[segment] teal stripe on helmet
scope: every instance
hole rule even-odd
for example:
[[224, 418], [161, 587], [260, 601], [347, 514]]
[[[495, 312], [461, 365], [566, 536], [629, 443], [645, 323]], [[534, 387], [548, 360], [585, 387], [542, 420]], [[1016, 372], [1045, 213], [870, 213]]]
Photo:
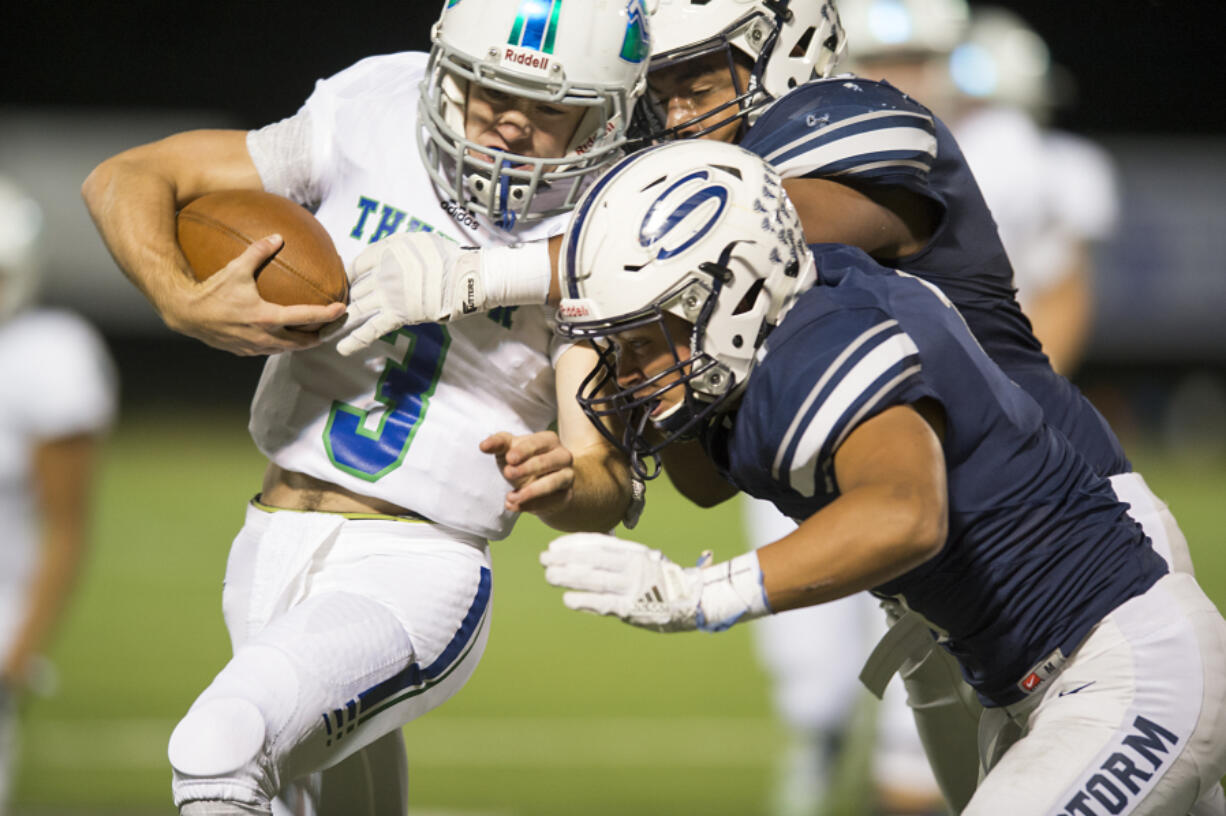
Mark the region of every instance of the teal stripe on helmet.
[[558, 25], [558, 19], [560, 12], [561, 4], [561, 0], [554, 0], [552, 7], [543, 49], [544, 53], [553, 54], [554, 48]]
[[519, 10], [507, 43], [547, 53], [553, 53], [562, 0], [521, 0]]
[[632, 63], [639, 63], [648, 58], [650, 51], [650, 42], [645, 21], [648, 16], [641, 0], [631, 0], [627, 7], [627, 26], [621, 50], [619, 55], [622, 59]]

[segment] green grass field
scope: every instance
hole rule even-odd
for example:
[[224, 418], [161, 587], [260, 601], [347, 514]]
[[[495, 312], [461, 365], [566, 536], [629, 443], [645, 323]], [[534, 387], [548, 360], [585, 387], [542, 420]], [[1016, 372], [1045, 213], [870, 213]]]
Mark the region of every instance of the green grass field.
[[[496, 586], [491, 644], [476, 676], [455, 699], [407, 728], [414, 813], [514, 816], [637, 814], [761, 815], [783, 730], [772, 720], [764, 677], [756, 664], [746, 627], [715, 635], [658, 635], [564, 610], [557, 591], [545, 585], [535, 558], [551, 534], [533, 519], [524, 519], [511, 539], [495, 544]], [[96, 543], [80, 590], [53, 650], [60, 681], [53, 697], [29, 700], [24, 713], [24, 744], [16, 795], [18, 814], [134, 814], [171, 813], [165, 743], [176, 720], [227, 658], [229, 649], [220, 614], [220, 589], [228, 543], [241, 524], [244, 504], [257, 491], [263, 463], [246, 438], [244, 416], [227, 412], [189, 428], [129, 417], [118, 430], [108, 451], [97, 506]], [[1203, 587], [1223, 608], [1226, 599], [1226, 465], [1138, 450], [1133, 456], [1154, 490], [1170, 502], [1191, 542]], [[701, 512], [686, 505], [663, 484], [656, 484], [636, 537], [689, 562], [705, 547], [727, 556], [740, 551], [739, 520], [733, 507]], [[860, 775], [849, 772], [840, 811], [855, 813]]]

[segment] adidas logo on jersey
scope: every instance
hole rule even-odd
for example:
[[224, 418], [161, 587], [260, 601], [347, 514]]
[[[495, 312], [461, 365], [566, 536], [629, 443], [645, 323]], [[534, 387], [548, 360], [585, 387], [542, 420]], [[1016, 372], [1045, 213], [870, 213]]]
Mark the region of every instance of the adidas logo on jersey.
[[456, 221], [460, 224], [470, 229], [475, 230], [480, 226], [474, 214], [469, 210], [462, 206], [456, 200], [452, 199], [445, 202], [440, 203], [441, 208]]

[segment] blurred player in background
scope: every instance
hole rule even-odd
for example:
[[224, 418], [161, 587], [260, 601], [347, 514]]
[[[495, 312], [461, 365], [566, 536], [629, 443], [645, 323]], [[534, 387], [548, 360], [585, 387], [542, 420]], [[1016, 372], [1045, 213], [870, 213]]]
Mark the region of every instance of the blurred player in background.
[[600, 364], [585, 381], [579, 401], [598, 428], [611, 416], [629, 432], [609, 437], [637, 455], [685, 471], [682, 493], [705, 508], [745, 491], [772, 502], [800, 526], [763, 548], [714, 564], [709, 550], [695, 567], [681, 568], [658, 550], [605, 534], [573, 534], [554, 540], [541, 558], [548, 582], [566, 589], [564, 605], [660, 632], [721, 631], [739, 622], [868, 590], [917, 614], [957, 663], [985, 709], [979, 724], [983, 779], [962, 812], [968, 816], [1092, 813], [1141, 814], [1226, 813], [1220, 780], [1226, 767], [1226, 621], [1188, 573], [1173, 572], [1111, 488], [1064, 435], [1045, 423], [1042, 408], [989, 359], [948, 297], [928, 282], [877, 264], [861, 251], [841, 244], [807, 244], [779, 177], [761, 158], [731, 145], [680, 141], [621, 162], [582, 202], [564, 240], [564, 277], [571, 298], [561, 303], [559, 331], [601, 349]]
[[1111, 156], [1091, 140], [1047, 126], [1054, 106], [1065, 103], [1071, 81], [1052, 64], [1046, 44], [1020, 16], [1003, 8], [975, 5], [965, 36], [945, 58], [953, 95], [949, 120], [989, 205], [1014, 268], [1019, 300], [1055, 370], [1071, 377], [1081, 361], [1093, 322], [1094, 251], [1114, 233], [1119, 211], [1117, 176]]
[[52, 681], [42, 655], [67, 605], [86, 556], [98, 456], [117, 409], [117, 381], [112, 360], [99, 334], [79, 316], [65, 311], [32, 307], [38, 284], [42, 230], [42, 209], [24, 190], [0, 176], [0, 383], [0, 542], [0, 779], [0, 814], [6, 809], [17, 742], [16, 704], [24, 693]]
[[1104, 150], [1087, 139], [1047, 127], [1052, 110], [1069, 97], [1071, 80], [1053, 66], [1045, 42], [1017, 15], [1005, 9], [946, 0], [853, 0], [844, 4], [860, 12], [847, 23], [858, 35], [852, 68], [861, 75], [884, 78], [927, 104], [950, 125], [985, 197], [1013, 266], [1018, 298], [1055, 370], [1071, 376], [1081, 359], [1093, 320], [1093, 253], [1096, 246], [1110, 236], [1118, 217], [1118, 187], [1112, 160]]
[[[584, 185], [620, 154], [625, 128], [646, 69], [648, 36], [641, 0], [589, 6], [491, 0], [449, 0], [432, 32], [432, 52], [371, 57], [322, 82], [295, 116], [252, 132], [194, 131], [128, 151], [102, 163], [83, 185], [85, 200], [114, 257], [172, 327], [234, 353], [271, 353], [252, 404], [250, 432], [271, 464], [230, 553], [222, 604], [236, 653], [175, 729], [169, 744], [175, 803], [183, 814], [354, 813], [403, 814], [407, 806], [407, 769], [400, 727], [452, 696], [474, 671], [488, 636], [492, 584], [488, 540], [507, 536], [522, 509], [561, 529], [612, 529], [632, 505], [625, 460], [580, 413], [573, 397], [593, 358], [591, 350], [559, 342], [546, 323], [543, 288], [531, 306], [482, 314], [460, 324], [382, 327], [359, 349], [346, 336], [371, 330], [355, 321], [325, 342], [290, 327], [338, 319], [343, 307], [278, 307], [258, 299], [252, 272], [279, 247], [276, 238], [261, 239], [207, 282], [195, 283], [174, 240], [174, 209], [205, 193], [223, 189], [266, 189], [310, 208], [331, 234], [346, 263], [373, 269], [413, 251], [430, 263], [456, 244], [485, 246], [504, 260], [524, 251], [516, 243], [557, 234]], [[405, 232], [430, 234], [424, 244], [401, 245]]]

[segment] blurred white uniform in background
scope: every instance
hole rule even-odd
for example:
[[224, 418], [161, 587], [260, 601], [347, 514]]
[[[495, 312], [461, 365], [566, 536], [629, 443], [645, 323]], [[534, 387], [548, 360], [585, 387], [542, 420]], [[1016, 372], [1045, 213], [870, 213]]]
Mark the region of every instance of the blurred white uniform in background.
[[[840, 0], [840, 16], [847, 33], [850, 72], [872, 79], [885, 79], [931, 109], [950, 126], [979, 184], [1015, 270], [1019, 298], [1056, 370], [1068, 375], [1078, 363], [1092, 323], [1091, 263], [1094, 244], [1111, 236], [1118, 210], [1115, 170], [1107, 153], [1084, 138], [1043, 128], [1043, 122], [1060, 95], [1044, 42], [1013, 13], [990, 7], [968, 7], [963, 0]], [[789, 728], [791, 744], [775, 790], [773, 812], [781, 816], [821, 813], [831, 785], [833, 771], [865, 694], [854, 674], [887, 626], [872, 597], [865, 594], [758, 620], [752, 624], [758, 652], [773, 682], [774, 707]], [[879, 711], [872, 773], [880, 809], [888, 814], [940, 812], [942, 800], [918, 737], [900, 680], [891, 680]], [[796, 527], [769, 504], [741, 497], [747, 534], [754, 548], [778, 539]]]
[[113, 363], [99, 334], [81, 318], [67, 311], [30, 308], [37, 286], [42, 215], [37, 203], [12, 183], [0, 177], [0, 557], [0, 743], [0, 814], [7, 805], [16, 744], [15, 699], [26, 689], [45, 690], [51, 682], [49, 665], [39, 654], [64, 606], [85, 553], [93, 457], [116, 412], [117, 390]]
[[990, 207], [1014, 270], [1018, 297], [1055, 369], [1069, 377], [1081, 360], [1093, 319], [1093, 257], [1096, 246], [1113, 235], [1119, 214], [1118, 180], [1113, 160], [1105, 150], [1087, 138], [1046, 127], [1051, 109], [1065, 93], [1044, 42], [1021, 18], [1009, 11], [994, 7], [974, 7], [968, 33], [950, 55], [948, 76], [953, 88], [954, 107], [948, 121]]

